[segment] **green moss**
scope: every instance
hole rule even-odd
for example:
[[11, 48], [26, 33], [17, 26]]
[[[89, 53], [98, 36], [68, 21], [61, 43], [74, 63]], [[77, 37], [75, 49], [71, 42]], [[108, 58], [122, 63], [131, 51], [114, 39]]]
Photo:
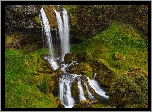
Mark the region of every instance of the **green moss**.
[[117, 52], [115, 52], [114, 55], [114, 59], [118, 60], [122, 60], [126, 58]]
[[105, 108], [105, 105], [103, 104], [96, 103], [98, 104], [92, 104], [93, 108]]
[[[103, 59], [108, 62], [109, 66], [113, 68], [117, 69], [119, 74], [123, 73], [126, 71], [131, 70], [129, 69], [133, 66], [136, 66], [141, 67], [144, 71], [148, 72], [148, 53], [147, 46], [145, 41], [136, 30], [135, 28], [130, 25], [126, 25], [115, 21], [104, 31], [95, 36], [90, 39], [87, 39], [81, 43], [76, 45], [77, 44], [72, 44], [71, 47], [71, 52], [78, 55], [78, 58], [80, 58], [89, 63], [91, 63], [94, 58], [101, 59]], [[122, 57], [126, 57], [124, 59], [120, 60], [115, 60], [114, 55], [117, 51]]]
[[27, 85], [15, 82], [13, 84], [12, 82], [6, 90], [6, 95], [5, 93], [6, 98], [5, 107], [8, 108], [49, 108], [57, 106], [50, 100], [49, 99], [46, 95], [40, 92], [35, 86]]
[[73, 83], [71, 87], [71, 93], [73, 98], [74, 98], [76, 103], [80, 102], [79, 101], [79, 95], [78, 84], [78, 80], [76, 79]]
[[37, 23], [40, 24], [40, 21], [38, 16], [36, 16], [32, 19]]
[[[40, 55], [48, 52], [48, 50], [46, 49], [42, 49], [32, 52], [29, 54], [24, 55], [23, 50], [7, 49], [5, 51], [5, 96], [5, 107], [8, 108], [53, 108], [57, 107], [54, 100], [55, 100], [53, 95], [51, 100], [47, 95], [47, 94], [51, 94], [53, 88], [52, 83], [53, 82], [50, 78], [53, 76], [44, 73], [44, 74], [38, 77], [33, 76], [33, 72], [37, 73], [40, 70], [46, 69], [48, 67], [44, 68], [43, 69], [43, 65], [45, 67], [46, 66], [43, 59], [40, 56]], [[41, 91], [36, 87], [41, 81], [41, 84], [48, 84], [45, 89], [45, 92]], [[43, 78], [43, 82], [42, 80]]]

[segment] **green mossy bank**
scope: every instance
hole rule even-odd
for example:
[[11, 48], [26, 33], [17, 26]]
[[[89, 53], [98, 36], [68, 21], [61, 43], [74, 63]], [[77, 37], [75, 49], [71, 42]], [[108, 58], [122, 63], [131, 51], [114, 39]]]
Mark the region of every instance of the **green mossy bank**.
[[84, 61], [92, 64], [94, 63], [90, 63], [97, 58], [98, 59], [104, 59], [110, 67], [115, 68], [118, 73], [124, 73], [124, 72], [129, 70], [133, 67], [138, 66], [136, 67], [141, 67], [144, 71], [148, 72], [148, 47], [146, 44], [145, 40], [141, 38], [140, 34], [138, 34], [138, 33], [135, 28], [134, 29], [131, 25], [127, 25], [117, 22], [113, 22], [106, 30], [93, 37], [90, 39], [88, 39], [79, 44], [72, 44], [71, 47], [71, 52], [78, 55], [76, 56], [80, 58], [80, 60], [84, 60]]
[[[55, 108], [57, 107], [56, 100], [56, 96], [52, 96], [54, 95], [50, 92], [49, 93], [49, 88], [42, 84], [45, 82], [48, 82], [44, 84], [53, 82], [50, 77], [54, 76], [50, 74], [46, 74], [45, 72], [40, 75], [35, 75], [33, 74], [44, 70], [45, 69], [46, 71], [49, 70], [44, 62], [40, 56], [41, 54], [45, 54], [49, 52], [48, 51], [47, 49], [42, 49], [32, 52], [28, 54], [24, 54], [22, 50], [12, 49], [6, 49], [5, 52], [5, 107], [8, 108]], [[37, 87], [40, 86], [41, 88], [45, 88], [45, 90], [43, 89], [41, 90]], [[49, 84], [47, 85], [51, 86], [53, 85]]]

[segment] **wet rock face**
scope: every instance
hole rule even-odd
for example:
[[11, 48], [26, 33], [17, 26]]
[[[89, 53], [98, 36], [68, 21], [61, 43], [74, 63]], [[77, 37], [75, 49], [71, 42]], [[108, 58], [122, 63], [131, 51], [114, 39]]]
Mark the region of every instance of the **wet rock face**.
[[6, 5], [5, 8], [5, 28], [9, 30], [13, 30], [15, 28], [19, 29], [22, 28], [37, 28], [40, 27], [38, 28], [42, 27], [39, 25], [33, 20], [31, 19], [34, 18], [36, 16], [38, 16], [41, 8], [43, 6], [39, 5]]
[[[12, 40], [12, 42], [8, 44], [8, 42], [6, 42], [6, 44], [5, 48], [23, 48], [27, 47], [26, 49], [27, 51], [31, 51], [38, 48], [42, 47], [42, 36], [41, 25], [38, 16], [40, 12], [40, 10], [42, 6], [40, 5], [6, 5], [5, 8], [5, 39], [7, 36], [9, 40]], [[14, 37], [13, 35], [15, 35], [15, 39]], [[17, 37], [19, 38], [16, 38]]]

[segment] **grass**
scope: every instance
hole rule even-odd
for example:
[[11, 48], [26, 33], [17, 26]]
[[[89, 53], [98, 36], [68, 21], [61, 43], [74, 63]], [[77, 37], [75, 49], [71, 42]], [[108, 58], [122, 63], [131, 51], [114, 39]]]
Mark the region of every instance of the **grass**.
[[[107, 61], [110, 66], [118, 70], [119, 74], [120, 73], [130, 70], [133, 66], [141, 67], [144, 71], [148, 72], [148, 53], [147, 46], [145, 40], [141, 38], [140, 34], [130, 25], [125, 25], [121, 23], [119, 23], [115, 21], [104, 31], [90, 39], [88, 39], [77, 45], [73, 44], [71, 46], [71, 52], [79, 55], [83, 55], [88, 62], [89, 62], [96, 58], [101, 58]], [[114, 55], [116, 51], [117, 52], [125, 58], [122, 60], [118, 60], [114, 59]]]
[[[55, 99], [53, 95], [49, 94], [45, 94], [38, 89], [34, 83], [35, 83], [34, 80], [33, 72], [36, 72], [40, 66], [39, 64], [36, 66], [35, 65], [36, 61], [35, 63], [34, 61], [39, 59], [37, 58], [40, 58], [40, 55], [48, 52], [48, 50], [46, 49], [41, 49], [30, 53], [25, 55], [24, 56], [22, 50], [6, 49], [5, 51], [5, 107], [8, 108], [56, 108]], [[38, 60], [41, 60], [42, 63], [44, 61], [41, 59]], [[40, 63], [41, 62], [38, 62], [36, 63]]]

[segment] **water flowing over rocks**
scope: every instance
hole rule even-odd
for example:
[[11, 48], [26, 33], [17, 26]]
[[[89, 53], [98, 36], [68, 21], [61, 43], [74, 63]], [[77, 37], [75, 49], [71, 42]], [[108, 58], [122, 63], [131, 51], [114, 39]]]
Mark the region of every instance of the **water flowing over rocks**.
[[[51, 64], [50, 68], [54, 68], [54, 71], [60, 71], [61, 69], [61, 73], [58, 74], [53, 76], [54, 82], [55, 85], [56, 83], [56, 90], [59, 90], [58, 94], [62, 104], [67, 108], [72, 108], [76, 101], [77, 104], [83, 100], [87, 100], [88, 98], [91, 102], [97, 99], [100, 101], [108, 99], [108, 96], [105, 95], [105, 93], [94, 79], [90, 80], [89, 77], [92, 78], [93, 72], [92, 68], [88, 64], [83, 62], [79, 63], [77, 62], [76, 55], [68, 53], [70, 52], [69, 43], [69, 28], [68, 17], [67, 12], [65, 8], [62, 8], [61, 12], [59, 12], [54, 9], [53, 9], [56, 15], [56, 17], [58, 25], [58, 31], [60, 39], [60, 43], [61, 51], [60, 57], [56, 58], [54, 55], [54, 46], [53, 46], [51, 30], [50, 25], [45, 12], [43, 8], [41, 8], [41, 16], [40, 14], [41, 25], [44, 25], [44, 28], [42, 30], [44, 33], [47, 40], [47, 45], [49, 49], [50, 53], [49, 55], [44, 57], [45, 60]], [[54, 91], [55, 94], [58, 91]], [[75, 85], [72, 84], [74, 83]]]

